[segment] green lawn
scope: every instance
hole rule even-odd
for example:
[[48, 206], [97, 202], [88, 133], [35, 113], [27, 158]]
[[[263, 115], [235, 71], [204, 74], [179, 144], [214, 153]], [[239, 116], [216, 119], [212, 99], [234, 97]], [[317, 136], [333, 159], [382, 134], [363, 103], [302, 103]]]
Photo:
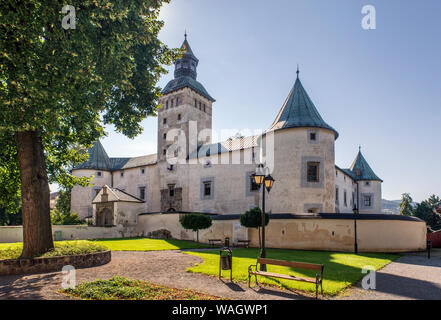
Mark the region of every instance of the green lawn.
[[[107, 247], [101, 244], [89, 241], [83, 240], [79, 240], [75, 241], [60, 241], [54, 243], [55, 249], [43, 254], [38, 257], [48, 257], [70, 255], [76, 255], [92, 253], [97, 252], [107, 251], [109, 249]], [[0, 243], [0, 259], [15, 259], [19, 258], [22, 252], [22, 243], [12, 243], [14, 244], [6, 243]]]
[[[267, 258], [275, 259], [324, 264], [324, 274], [323, 289], [325, 294], [331, 295], [335, 295], [345, 288], [355, 283], [363, 277], [362, 268], [365, 266], [371, 266], [378, 270], [399, 257], [401, 255], [395, 254], [369, 253], [362, 253], [357, 255], [349, 253], [310, 251], [282, 250], [270, 249], [267, 252]], [[237, 281], [248, 282], [248, 266], [256, 263], [256, 259], [259, 253], [259, 249], [233, 249], [233, 279]], [[204, 259], [203, 263], [194, 266], [187, 269], [188, 272], [200, 273], [217, 276], [219, 273], [219, 250], [214, 251], [194, 252], [185, 252], [185, 253], [198, 256]], [[289, 280], [258, 277], [259, 283], [293, 289], [311, 292], [315, 292], [315, 284]], [[306, 276], [315, 278], [315, 271], [301, 270], [278, 266], [268, 266], [268, 271], [271, 272], [289, 274], [301, 276]], [[229, 277], [229, 271], [223, 271], [224, 277]], [[254, 285], [254, 278], [252, 278], [252, 285]]]
[[[113, 251], [145, 251], [168, 250], [188, 249], [201, 248], [205, 248], [209, 246], [202, 244], [198, 244], [194, 242], [182, 240], [163, 240], [159, 239], [137, 238], [126, 238], [124, 239], [109, 239], [87, 240], [82, 240], [85, 242], [91, 242], [97, 244], [103, 245]], [[17, 248], [22, 246], [22, 243], [0, 243], [0, 250], [3, 250], [7, 248], [13, 247]], [[60, 241], [54, 243], [68, 243], [72, 241]]]

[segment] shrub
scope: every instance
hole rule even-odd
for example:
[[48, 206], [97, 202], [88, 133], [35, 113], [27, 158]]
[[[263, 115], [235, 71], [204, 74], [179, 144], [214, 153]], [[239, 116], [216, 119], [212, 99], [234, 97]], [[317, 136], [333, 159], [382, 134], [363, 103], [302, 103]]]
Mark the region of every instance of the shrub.
[[197, 232], [197, 243], [199, 243], [199, 230], [206, 229], [212, 226], [212, 220], [209, 215], [197, 214], [187, 214], [189, 215], [185, 215], [180, 218], [180, 222], [183, 228], [189, 230], [191, 230]]
[[[261, 241], [260, 228], [262, 225], [262, 212], [260, 208], [259, 207], [255, 207], [255, 208], [249, 210], [240, 216], [240, 224], [245, 227], [248, 228], [254, 228], [258, 229], [259, 241], [259, 247], [261, 247]], [[267, 226], [269, 222], [270, 218], [270, 214], [266, 213], [265, 214], [265, 226]]]

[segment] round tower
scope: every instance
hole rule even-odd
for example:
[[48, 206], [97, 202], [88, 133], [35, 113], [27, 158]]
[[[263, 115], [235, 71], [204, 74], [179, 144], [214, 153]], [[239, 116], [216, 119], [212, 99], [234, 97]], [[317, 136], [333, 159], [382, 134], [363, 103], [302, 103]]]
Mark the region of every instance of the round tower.
[[335, 213], [335, 154], [334, 145], [339, 133], [326, 123], [322, 118], [304, 88], [299, 78], [297, 70], [297, 79], [285, 102], [272, 125], [266, 132], [262, 140], [262, 149], [266, 163], [272, 170], [271, 174], [276, 180], [268, 198], [268, 209], [275, 213]]

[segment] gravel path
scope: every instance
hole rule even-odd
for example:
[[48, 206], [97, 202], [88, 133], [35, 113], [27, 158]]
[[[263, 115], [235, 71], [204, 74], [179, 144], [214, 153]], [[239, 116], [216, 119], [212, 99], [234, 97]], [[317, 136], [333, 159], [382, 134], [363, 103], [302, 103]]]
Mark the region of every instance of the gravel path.
[[[134, 279], [145, 280], [176, 288], [189, 288], [202, 292], [229, 299], [267, 300], [290, 299], [311, 299], [312, 296], [297, 292], [272, 288], [257, 288], [249, 289], [246, 284], [223, 282], [216, 277], [186, 272], [187, 267], [202, 262], [201, 258], [176, 251], [153, 251], [149, 252], [112, 252], [112, 261], [107, 265], [91, 268], [76, 270], [77, 282], [94, 280], [98, 278], [105, 279], [110, 278], [115, 275], [119, 275]], [[432, 254], [430, 261], [425, 254], [411, 254], [404, 256], [387, 266], [376, 274], [376, 290], [364, 291], [359, 284], [340, 295], [331, 299], [355, 299], [359, 300], [372, 299], [390, 300], [399, 299], [441, 299], [441, 250]], [[46, 274], [11, 276], [0, 276], [0, 299], [69, 299], [58, 291], [61, 287], [62, 275], [60, 271]]]
[[[176, 251], [151, 251], [149, 252], [112, 252], [112, 259], [110, 263], [103, 266], [76, 270], [76, 276], [77, 282], [94, 280], [98, 278], [105, 279], [118, 275], [124, 276], [128, 278], [143, 280], [176, 288], [190, 288], [202, 292], [229, 299], [271, 300], [278, 299], [311, 299], [306, 296], [285, 290], [256, 288], [249, 289], [246, 284], [232, 284], [228, 281], [223, 282], [216, 277], [211, 277], [206, 275], [190, 273], [185, 271], [189, 266], [202, 262], [201, 258]], [[42, 274], [14, 276], [0, 276], [0, 299], [69, 299], [57, 291], [61, 288], [62, 276], [61, 272]]]

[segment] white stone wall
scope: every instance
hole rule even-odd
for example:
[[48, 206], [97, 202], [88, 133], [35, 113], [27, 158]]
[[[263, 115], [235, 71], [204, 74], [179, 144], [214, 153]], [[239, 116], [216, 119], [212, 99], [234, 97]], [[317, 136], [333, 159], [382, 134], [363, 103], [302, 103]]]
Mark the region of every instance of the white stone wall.
[[[92, 204], [92, 195], [94, 189], [101, 189], [105, 185], [111, 185], [111, 173], [107, 171], [93, 170], [87, 170], [84, 169], [80, 170], [74, 170], [72, 174], [77, 177], [94, 177], [91, 181], [92, 187], [84, 187], [76, 186], [72, 189], [71, 202], [71, 212], [78, 213], [80, 218], [83, 219], [87, 217], [92, 215], [93, 211]], [[97, 173], [98, 171], [102, 172], [102, 176], [98, 177]]]
[[[380, 181], [358, 181], [359, 189], [359, 199], [360, 203], [359, 207], [360, 213], [381, 213], [381, 183]], [[368, 208], [364, 204], [364, 195], [372, 195], [372, 206]], [[368, 185], [365, 183], [367, 182], [370, 184]]]
[[[336, 212], [343, 213], [353, 213], [353, 209], [354, 199], [356, 203], [356, 185], [352, 178], [341, 170], [336, 167], [336, 175], [335, 179], [336, 189], [338, 188], [338, 194], [339, 192], [338, 200], [336, 203]], [[344, 197], [345, 191], [347, 199], [345, 204]]]
[[[134, 228], [112, 227], [73, 226], [53, 225], [52, 230], [53, 235], [57, 231], [61, 231], [61, 240], [78, 240], [97, 239], [112, 238], [133, 237], [140, 236]], [[10, 226], [6, 227], [0, 227], [0, 243], [8, 243], [23, 242], [23, 230], [21, 226]]]
[[[301, 213], [307, 211], [308, 208], [317, 208], [319, 212], [331, 213], [335, 213], [335, 171], [334, 148], [335, 135], [331, 130], [313, 128], [318, 134], [316, 143], [308, 143], [309, 128], [291, 128], [277, 131], [274, 134], [274, 172], [271, 173], [275, 181], [273, 188], [267, 200], [267, 210], [271, 210], [274, 213]], [[306, 177], [305, 176], [305, 164], [308, 160], [319, 161], [322, 172], [319, 183], [313, 184], [309, 186], [305, 186]], [[263, 152], [266, 154], [267, 145], [265, 136], [263, 143]]]

